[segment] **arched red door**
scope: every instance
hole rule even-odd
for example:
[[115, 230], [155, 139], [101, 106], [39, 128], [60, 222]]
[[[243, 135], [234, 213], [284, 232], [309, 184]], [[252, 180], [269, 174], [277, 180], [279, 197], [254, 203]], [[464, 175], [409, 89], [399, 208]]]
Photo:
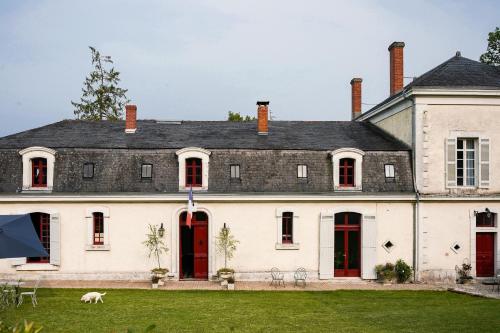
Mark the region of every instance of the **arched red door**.
[[180, 256], [180, 279], [197, 279], [208, 280], [208, 217], [206, 213], [202, 212], [193, 213], [192, 224], [190, 229], [186, 224], [187, 213], [185, 212], [180, 215], [179, 228]]

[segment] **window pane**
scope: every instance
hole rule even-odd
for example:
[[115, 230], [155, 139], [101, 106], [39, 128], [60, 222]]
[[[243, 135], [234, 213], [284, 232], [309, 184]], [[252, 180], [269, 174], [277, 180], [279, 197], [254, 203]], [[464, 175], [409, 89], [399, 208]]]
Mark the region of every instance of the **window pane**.
[[230, 177], [233, 178], [240, 178], [240, 174], [239, 165], [231, 165], [230, 168]]
[[469, 149], [474, 149], [474, 140], [472, 139], [468, 139], [466, 144], [466, 148]]
[[282, 215], [282, 243], [293, 243], [293, 213], [291, 212], [284, 212]]
[[307, 166], [305, 165], [298, 165], [297, 169], [298, 174], [298, 178], [307, 178]]
[[359, 225], [360, 223], [360, 214], [356, 213], [348, 213], [348, 224], [351, 225]]
[[385, 177], [388, 178], [394, 178], [395, 175], [394, 170], [394, 165], [390, 164], [386, 164], [388, 165], [385, 165]]
[[335, 214], [335, 225], [340, 225], [344, 224], [345, 213], [339, 213]]
[[344, 269], [345, 267], [344, 236], [345, 232], [342, 230], [337, 230], [336, 232], [335, 230], [334, 259], [334, 268], [337, 269]]
[[463, 149], [463, 140], [457, 140], [457, 148], [459, 149]]
[[150, 164], [143, 164], [141, 170], [142, 168], [141, 177], [144, 178], [152, 178], [152, 165]]
[[360, 243], [359, 238], [360, 232], [356, 231], [349, 231], [348, 234], [348, 269], [356, 269], [360, 268], [360, 259], [359, 261], [360, 255]]
[[85, 163], [83, 167], [83, 177], [86, 178], [92, 178], [94, 174], [94, 164], [92, 163]]

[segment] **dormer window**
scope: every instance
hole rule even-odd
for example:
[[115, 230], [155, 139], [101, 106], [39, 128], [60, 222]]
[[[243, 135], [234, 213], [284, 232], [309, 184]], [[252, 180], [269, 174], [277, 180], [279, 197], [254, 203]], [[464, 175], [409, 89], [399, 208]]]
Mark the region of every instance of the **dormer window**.
[[335, 191], [362, 191], [362, 168], [364, 152], [358, 149], [352, 148], [342, 148], [331, 152], [333, 172], [333, 186]]
[[22, 157], [23, 173], [23, 191], [51, 191], [53, 186], [55, 155], [55, 150], [44, 147], [30, 147], [20, 151], [19, 153]]
[[191, 188], [194, 190], [208, 190], [209, 162], [211, 152], [202, 148], [194, 147], [188, 147], [177, 151], [176, 154], [178, 156], [179, 170], [179, 191], [186, 191]]
[[344, 158], [339, 160], [339, 186], [342, 187], [354, 187], [355, 183], [354, 184], [355, 170], [354, 168], [355, 164], [355, 160], [351, 158]]
[[47, 187], [47, 159], [43, 158], [35, 158], [31, 160], [32, 172], [32, 186], [35, 187]]
[[202, 160], [198, 158], [188, 158], [190, 159], [186, 159], [185, 165], [186, 173], [186, 187], [201, 187], [202, 185]]

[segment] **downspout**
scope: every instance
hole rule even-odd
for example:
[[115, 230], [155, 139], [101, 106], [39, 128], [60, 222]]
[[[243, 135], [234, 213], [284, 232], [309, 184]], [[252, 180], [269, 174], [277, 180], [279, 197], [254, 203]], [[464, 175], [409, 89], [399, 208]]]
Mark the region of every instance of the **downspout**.
[[[414, 272], [413, 276], [413, 280], [415, 283], [418, 279], [419, 265], [419, 229], [420, 207], [420, 195], [416, 180], [416, 107], [415, 100], [413, 97], [411, 101], [412, 103], [412, 172], [413, 186], [415, 194], [414, 210], [413, 215], [413, 268]], [[404, 99], [408, 98], [406, 92], [404, 94]]]

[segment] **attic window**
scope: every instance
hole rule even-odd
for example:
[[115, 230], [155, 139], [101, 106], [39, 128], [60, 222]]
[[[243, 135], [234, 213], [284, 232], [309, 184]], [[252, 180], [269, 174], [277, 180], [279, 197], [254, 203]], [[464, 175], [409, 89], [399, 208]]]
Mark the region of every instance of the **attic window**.
[[83, 178], [85, 179], [89, 179], [93, 178], [94, 174], [94, 164], [92, 163], [84, 163], [83, 168]]
[[141, 178], [144, 179], [151, 179], [152, 177], [152, 169], [153, 165], [151, 164], [142, 164], [141, 167]]
[[385, 164], [385, 178], [386, 182], [394, 182], [395, 180], [395, 171], [394, 164]]

